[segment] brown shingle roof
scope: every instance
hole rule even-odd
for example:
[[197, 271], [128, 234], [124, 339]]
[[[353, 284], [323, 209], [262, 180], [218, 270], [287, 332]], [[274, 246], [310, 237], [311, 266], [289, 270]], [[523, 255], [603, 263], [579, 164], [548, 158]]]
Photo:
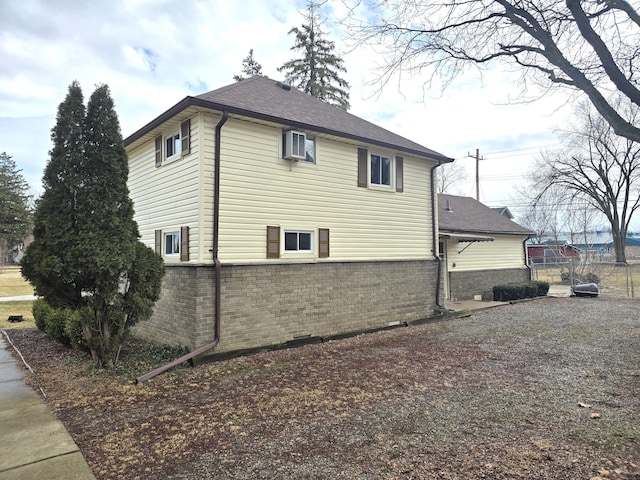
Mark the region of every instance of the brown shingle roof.
[[278, 123], [291, 127], [323, 133], [390, 148], [449, 163], [452, 159], [327, 103], [313, 97], [297, 89], [263, 76], [254, 76], [248, 79], [234, 83], [195, 97], [187, 97], [125, 140], [125, 145], [129, 145], [189, 106], [198, 106], [220, 111], [225, 110], [230, 113]]
[[505, 216], [501, 214], [470, 197], [464, 197], [445, 194], [438, 194], [438, 214], [439, 230], [443, 232], [464, 232], [490, 234], [507, 234], [534, 235], [532, 231], [512, 221]]

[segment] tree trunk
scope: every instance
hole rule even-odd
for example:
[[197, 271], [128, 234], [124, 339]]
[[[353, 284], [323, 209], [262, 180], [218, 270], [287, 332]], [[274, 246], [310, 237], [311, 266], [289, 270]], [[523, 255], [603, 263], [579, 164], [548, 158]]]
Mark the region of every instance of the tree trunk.
[[100, 359], [97, 351], [94, 346], [92, 339], [92, 335], [90, 327], [85, 321], [81, 321], [83, 333], [86, 341], [90, 348], [92, 359], [96, 368], [99, 368], [101, 365]]
[[627, 263], [626, 256], [626, 230], [618, 228], [614, 225], [612, 229], [612, 234], [615, 251], [616, 263]]
[[114, 366], [114, 362], [111, 342], [110, 321], [105, 319], [103, 322], [102, 345], [103, 360], [107, 369], [112, 369]]

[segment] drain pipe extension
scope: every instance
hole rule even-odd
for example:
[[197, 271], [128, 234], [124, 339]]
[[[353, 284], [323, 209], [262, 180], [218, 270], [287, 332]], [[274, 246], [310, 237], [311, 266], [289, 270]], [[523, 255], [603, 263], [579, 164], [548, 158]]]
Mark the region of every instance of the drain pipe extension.
[[191, 352], [149, 372], [135, 379], [137, 384], [142, 383], [184, 362], [192, 359], [196, 356], [214, 348], [220, 342], [220, 317], [221, 310], [220, 306], [221, 292], [221, 265], [218, 257], [219, 243], [219, 224], [220, 184], [221, 130], [228, 118], [228, 111], [223, 111], [222, 117], [216, 126], [215, 131], [215, 141], [214, 160], [215, 164], [214, 175], [214, 217], [213, 259], [215, 267], [215, 304], [214, 327], [214, 339], [210, 343], [196, 349]]
[[444, 311], [444, 307], [440, 303], [440, 287], [442, 272], [442, 262], [440, 257], [437, 252], [438, 248], [437, 248], [439, 240], [438, 237], [438, 232], [436, 219], [437, 215], [436, 206], [435, 180], [434, 175], [436, 169], [442, 165], [442, 163], [439, 159], [437, 165], [433, 166], [430, 171], [431, 193], [432, 233], [432, 250], [434, 257], [437, 261], [437, 271], [436, 294], [436, 311], [439, 313]]

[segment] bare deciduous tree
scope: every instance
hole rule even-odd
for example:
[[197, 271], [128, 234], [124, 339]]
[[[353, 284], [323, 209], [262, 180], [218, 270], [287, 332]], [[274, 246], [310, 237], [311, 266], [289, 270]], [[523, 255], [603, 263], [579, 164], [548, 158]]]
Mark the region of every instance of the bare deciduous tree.
[[[626, 263], [625, 247], [627, 232], [633, 215], [640, 206], [640, 144], [616, 135], [608, 123], [586, 103], [581, 105], [577, 112], [579, 124], [564, 132], [566, 148], [562, 151], [544, 155], [537, 169], [537, 191], [542, 195], [551, 188], [560, 188], [570, 192], [575, 201], [586, 201], [605, 216], [611, 228], [616, 256], [616, 262]], [[614, 103], [616, 109], [625, 113], [633, 122], [637, 122], [640, 117], [639, 109], [627, 102]]]
[[[531, 189], [522, 189], [519, 193], [521, 203], [529, 205], [524, 214], [518, 219], [519, 223], [533, 231], [535, 235], [532, 239], [532, 243], [538, 244], [543, 242], [547, 239], [551, 239], [557, 244], [560, 240], [559, 236], [563, 228], [563, 217], [562, 206], [565, 201], [565, 193], [559, 189], [549, 188], [537, 196], [531, 194]], [[530, 177], [535, 178], [536, 174], [532, 173]]]
[[443, 80], [445, 87], [459, 74], [474, 66], [481, 70], [500, 60], [520, 73], [520, 96], [525, 99], [529, 82], [536, 82], [548, 91], [561, 86], [584, 92], [597, 110], [618, 135], [640, 142], [640, 127], [614, 107], [610, 100], [612, 92], [619, 92], [636, 105], [640, 105], [640, 91], [638, 87], [640, 56], [640, 17], [633, 6], [624, 0], [454, 0], [436, 2], [425, 0], [400, 0], [396, 2], [381, 0], [372, 4], [355, 0], [358, 5], [351, 10], [366, 9], [367, 21], [352, 21], [358, 44], [370, 44], [386, 55], [378, 81], [381, 89], [395, 74], [405, 71], [415, 74], [426, 74], [425, 83], [429, 87], [435, 79]]
[[468, 178], [468, 173], [463, 164], [459, 162], [454, 162], [441, 165], [437, 172], [437, 193], [444, 193], [455, 194], [460, 192], [454, 192], [453, 188], [461, 183], [465, 182]]

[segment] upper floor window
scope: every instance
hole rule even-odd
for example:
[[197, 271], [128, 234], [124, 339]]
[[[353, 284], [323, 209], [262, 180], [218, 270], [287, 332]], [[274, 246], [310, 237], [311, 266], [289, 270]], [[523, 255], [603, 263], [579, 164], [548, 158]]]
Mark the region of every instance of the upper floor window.
[[305, 139], [305, 157], [304, 161], [311, 163], [315, 163], [316, 156], [315, 149], [315, 138], [311, 137], [307, 135]]
[[179, 156], [181, 152], [180, 132], [175, 132], [165, 138], [165, 160], [169, 160]]
[[[394, 159], [376, 154], [370, 154], [367, 148], [357, 148], [357, 183], [358, 187], [367, 188], [371, 186], [376, 187], [391, 187], [386, 191], [394, 191], [400, 193], [404, 192], [404, 160], [402, 156], [396, 155]], [[381, 189], [376, 188], [376, 190], [381, 191]]]
[[392, 168], [392, 163], [390, 158], [381, 155], [371, 154], [370, 159], [370, 182], [372, 185], [391, 186]]
[[173, 161], [191, 153], [191, 121], [188, 119], [180, 123], [180, 130], [174, 132], [170, 135], [163, 137], [162, 135], [155, 137], [155, 166], [160, 167], [164, 162]]

